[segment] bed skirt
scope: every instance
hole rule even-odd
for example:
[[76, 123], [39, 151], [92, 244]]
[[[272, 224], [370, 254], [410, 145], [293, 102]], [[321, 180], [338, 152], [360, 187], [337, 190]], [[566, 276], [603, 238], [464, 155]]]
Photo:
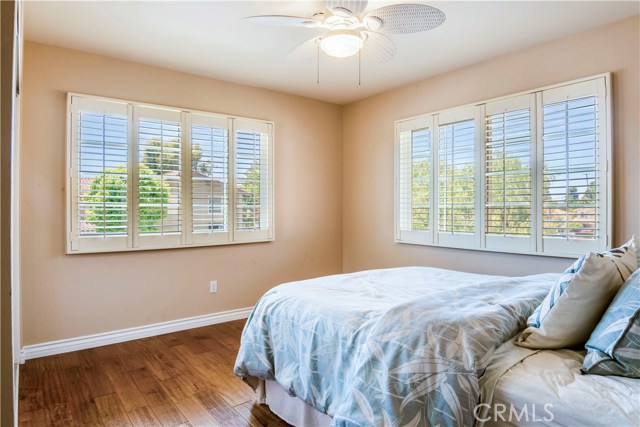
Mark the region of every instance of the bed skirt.
[[289, 395], [276, 381], [268, 380], [265, 381], [261, 380], [257, 390], [260, 403], [268, 405], [271, 411], [283, 420], [293, 426], [316, 427], [327, 427], [331, 424], [332, 418], [318, 411], [314, 408], [298, 398]]

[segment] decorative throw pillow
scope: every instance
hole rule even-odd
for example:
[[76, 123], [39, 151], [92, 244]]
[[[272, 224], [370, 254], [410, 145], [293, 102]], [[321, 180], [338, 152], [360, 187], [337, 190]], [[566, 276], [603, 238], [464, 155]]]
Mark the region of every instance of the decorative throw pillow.
[[638, 267], [640, 267], [640, 239], [638, 236], [634, 235], [631, 240], [631, 246], [634, 250], [636, 255], [637, 263]]
[[631, 247], [631, 241], [623, 246], [604, 253], [588, 253], [576, 261], [561, 277], [552, 288], [541, 304], [528, 319], [526, 328], [516, 340], [517, 345], [530, 348], [562, 348], [582, 344], [587, 340], [621, 285], [638, 268], [635, 252]]
[[587, 352], [582, 369], [583, 373], [603, 375], [616, 375], [636, 378], [640, 378], [640, 270], [637, 270], [623, 285], [589, 339], [586, 344]]
[[640, 258], [634, 247], [636, 244], [635, 234], [629, 241], [622, 246], [603, 253], [600, 255], [611, 257], [620, 273], [623, 279], [623, 284], [639, 267], [638, 259]]

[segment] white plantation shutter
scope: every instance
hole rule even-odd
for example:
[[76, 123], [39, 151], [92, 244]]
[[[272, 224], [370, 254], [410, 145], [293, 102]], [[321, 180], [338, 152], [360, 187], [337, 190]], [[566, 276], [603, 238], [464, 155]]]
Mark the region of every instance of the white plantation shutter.
[[194, 242], [216, 241], [220, 242], [229, 241], [230, 230], [229, 219], [229, 120], [224, 117], [201, 114], [191, 114], [191, 210], [192, 238]]
[[180, 111], [145, 107], [140, 107], [136, 110], [138, 163], [137, 208], [136, 221], [140, 247], [151, 246], [175, 245], [180, 244], [182, 227], [182, 204], [183, 182], [182, 157], [182, 128]]
[[397, 162], [398, 200], [396, 240], [408, 243], [429, 243], [433, 242], [432, 183], [432, 173], [433, 118], [429, 117], [403, 122], [398, 125], [399, 142]]
[[129, 163], [128, 159], [130, 114], [127, 104], [115, 102], [96, 102], [92, 99], [74, 98], [71, 102], [71, 138], [73, 148], [70, 152], [70, 193], [71, 214], [69, 219], [70, 249], [74, 251], [81, 251], [100, 245], [112, 249], [121, 249], [127, 247], [130, 230], [127, 212], [130, 206], [131, 196], [129, 189]]
[[611, 176], [610, 75], [600, 75], [472, 105], [417, 117], [396, 122], [396, 151], [395, 234], [397, 242], [494, 251], [559, 256], [574, 256], [590, 251], [604, 251], [610, 247], [612, 189]]
[[533, 120], [535, 116], [535, 95], [525, 95], [518, 97], [492, 102], [485, 105], [485, 166], [484, 170], [485, 180], [484, 216], [486, 247], [490, 249], [510, 250], [527, 252], [535, 248], [535, 241], [532, 237], [533, 201], [534, 197], [532, 169], [534, 148], [532, 137], [534, 131]]
[[170, 248], [264, 241], [273, 240], [273, 123], [159, 106], [147, 105], [69, 93], [67, 222], [68, 226], [67, 253], [102, 252]]
[[235, 239], [239, 241], [252, 240], [267, 240], [272, 238], [272, 203], [271, 199], [272, 187], [272, 164], [271, 160], [272, 128], [270, 124], [264, 122], [235, 119], [234, 124], [234, 146], [235, 156], [234, 169], [235, 191], [235, 228], [234, 233]]
[[450, 246], [476, 247], [477, 216], [477, 206], [476, 190], [478, 169], [476, 165], [476, 114], [475, 109], [469, 108], [457, 110], [439, 115], [437, 128], [438, 132], [438, 217], [437, 234], [439, 243]]
[[604, 78], [543, 91], [541, 95], [542, 101], [543, 162], [541, 166], [543, 179], [542, 192], [542, 246], [545, 253], [579, 253], [606, 249], [606, 197], [607, 185], [605, 141], [606, 115]]

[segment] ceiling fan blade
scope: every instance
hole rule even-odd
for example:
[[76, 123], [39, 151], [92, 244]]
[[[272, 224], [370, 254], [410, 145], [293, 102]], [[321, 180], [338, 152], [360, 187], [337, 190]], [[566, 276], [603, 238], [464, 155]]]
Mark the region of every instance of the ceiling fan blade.
[[243, 18], [243, 20], [264, 25], [287, 26], [315, 27], [320, 21], [310, 18], [280, 15], [260, 15], [258, 16], [251, 16]]
[[403, 34], [412, 33], [430, 30], [442, 24], [446, 20], [446, 15], [438, 9], [427, 5], [419, 4], [395, 4], [386, 6], [373, 10], [365, 16], [363, 21], [367, 24], [368, 18], [377, 22], [380, 26], [375, 30], [384, 33]]
[[395, 43], [385, 35], [379, 33], [364, 31], [367, 37], [363, 45], [361, 53], [363, 61], [373, 63], [383, 63], [388, 62], [392, 59], [396, 52]]
[[325, 6], [328, 9], [332, 11], [335, 15], [348, 17], [349, 16], [357, 16], [361, 14], [366, 8], [369, 0], [324, 0]]
[[293, 62], [305, 60], [316, 56], [318, 53], [320, 37], [315, 37], [299, 45], [290, 51], [286, 58], [286, 62]]

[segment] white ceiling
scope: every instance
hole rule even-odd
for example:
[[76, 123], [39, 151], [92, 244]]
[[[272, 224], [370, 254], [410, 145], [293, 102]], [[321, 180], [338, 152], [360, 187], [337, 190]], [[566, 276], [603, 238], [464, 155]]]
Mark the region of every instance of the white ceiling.
[[[264, 14], [277, 14], [307, 17], [324, 8], [321, 1], [237, 1], [27, 1], [25, 5], [25, 34], [27, 40], [75, 49], [244, 84], [272, 89], [340, 104], [345, 104], [396, 87], [510, 52], [582, 31], [640, 13], [640, 1], [561, 2], [553, 1], [507, 1], [489, 2], [427, 1], [421, 2], [441, 9], [447, 16], [446, 22], [436, 29], [421, 33], [390, 36], [397, 46], [397, 54], [391, 62], [384, 64], [362, 63], [362, 83], [358, 85], [358, 57], [342, 59], [320, 56], [320, 84], [316, 82], [316, 57], [296, 62], [286, 61], [287, 54], [301, 43], [320, 34], [319, 30], [305, 28], [264, 26], [242, 21], [243, 17]], [[370, 1], [367, 11], [384, 5], [403, 2]]]

